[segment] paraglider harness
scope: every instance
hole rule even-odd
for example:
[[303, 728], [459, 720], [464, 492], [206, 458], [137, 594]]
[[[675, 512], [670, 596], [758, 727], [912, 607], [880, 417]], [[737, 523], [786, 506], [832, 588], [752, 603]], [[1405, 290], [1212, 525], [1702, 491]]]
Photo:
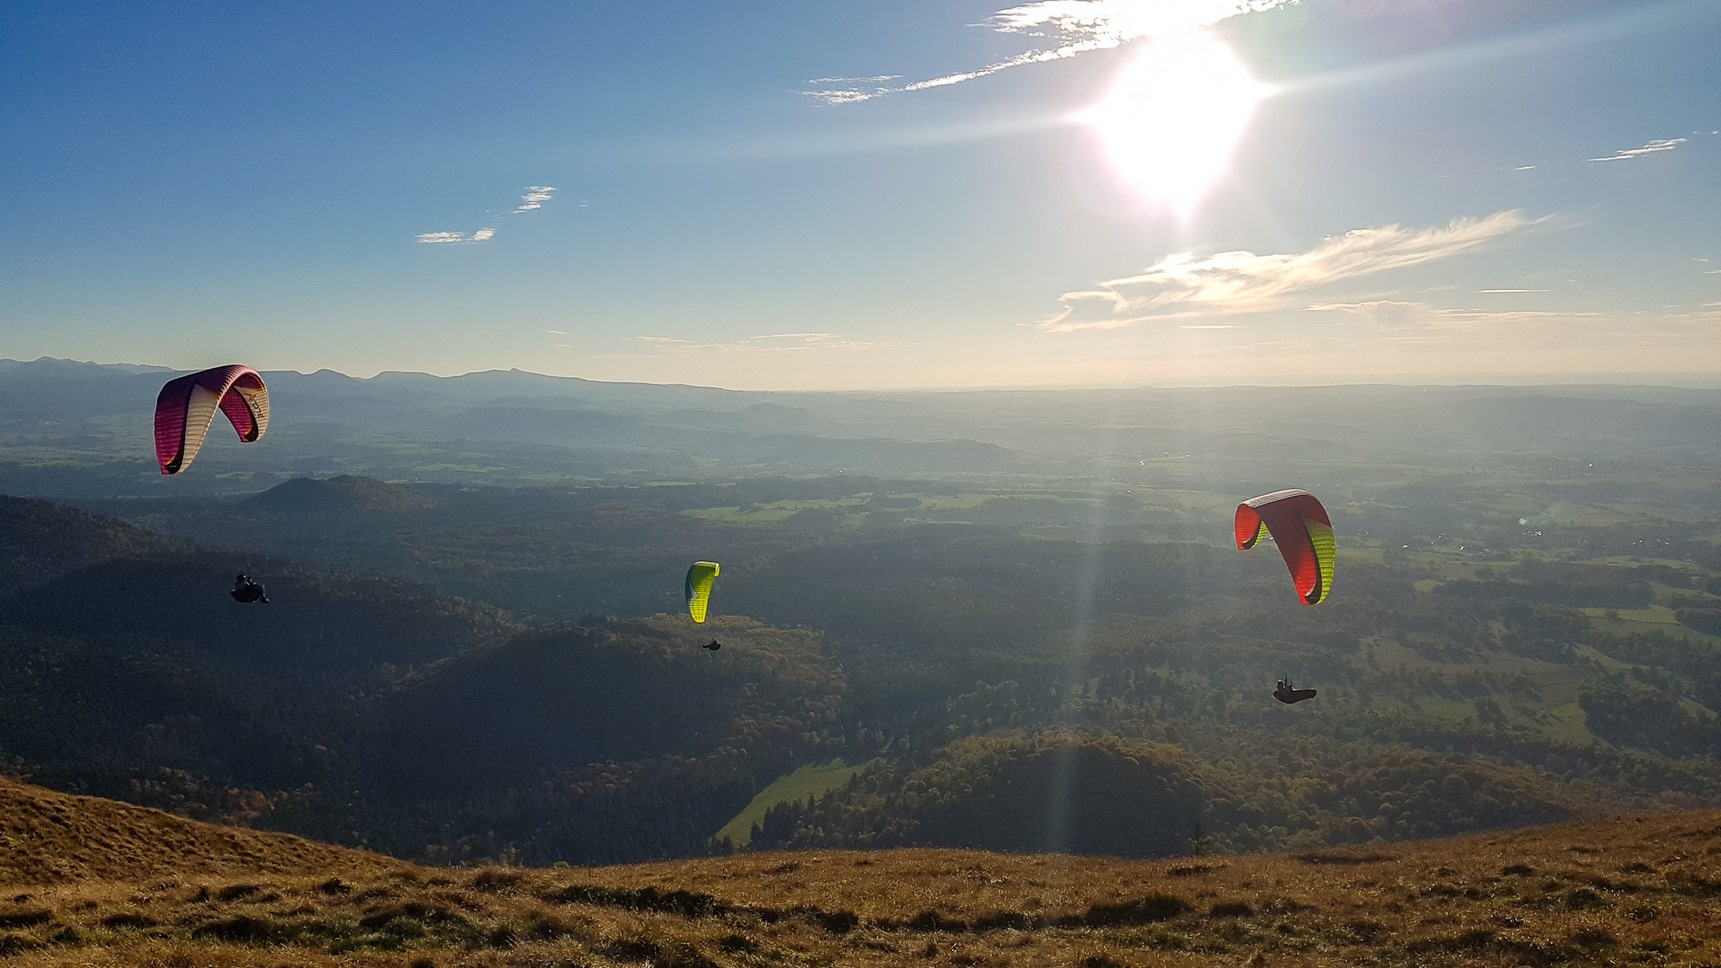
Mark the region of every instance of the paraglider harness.
[[270, 604], [263, 585], [252, 580], [243, 571], [237, 575], [235, 586], [230, 593], [234, 600], [243, 603], [249, 603], [260, 602], [264, 604]]
[[1317, 691], [1313, 689], [1299, 689], [1295, 688], [1290, 678], [1286, 677], [1277, 681], [1273, 696], [1282, 703], [1291, 704], [1315, 697]]

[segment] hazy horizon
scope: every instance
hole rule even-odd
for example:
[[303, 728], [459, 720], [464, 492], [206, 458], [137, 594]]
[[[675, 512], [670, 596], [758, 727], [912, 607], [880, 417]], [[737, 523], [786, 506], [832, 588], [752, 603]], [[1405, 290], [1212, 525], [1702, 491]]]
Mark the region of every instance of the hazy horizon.
[[[489, 373], [519, 373], [530, 376], [652, 386], [680, 386], [751, 393], [851, 393], [858, 394], [1011, 391], [1087, 391], [1153, 389], [1294, 388], [1389, 386], [1400, 387], [1435, 386], [1458, 387], [1647, 387], [1702, 390], [1721, 388], [1721, 374], [1685, 372], [1651, 373], [1541, 374], [1519, 373], [1382, 374], [1348, 379], [1335, 375], [1312, 374], [1264, 379], [1258, 382], [1213, 381], [1209, 382], [1114, 384], [1002, 384], [850, 387], [840, 386], [807, 389], [727, 386], [718, 384], [596, 379], [579, 375], [549, 373], [522, 367], [496, 368], [445, 372], [387, 369], [355, 374], [327, 367], [311, 370], [263, 367], [263, 372], [289, 372], [304, 375], [327, 372], [362, 381], [389, 374], [420, 375], [446, 379]], [[165, 364], [128, 361], [103, 361], [44, 356], [29, 360], [0, 357], [0, 362], [21, 364], [49, 362], [99, 366], [139, 367], [177, 373], [190, 372], [196, 367], [176, 367]]]

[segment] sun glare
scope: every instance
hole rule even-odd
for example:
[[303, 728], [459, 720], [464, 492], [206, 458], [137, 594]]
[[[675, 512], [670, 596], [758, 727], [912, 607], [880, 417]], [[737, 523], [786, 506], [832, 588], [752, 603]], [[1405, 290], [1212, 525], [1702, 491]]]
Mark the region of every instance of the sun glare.
[[1185, 219], [1226, 169], [1233, 151], [1258, 103], [1271, 89], [1255, 81], [1229, 48], [1205, 30], [1194, 28], [1159, 36], [1119, 73], [1102, 101], [1081, 113], [1078, 119], [1094, 129], [1123, 182], [1150, 203], [1167, 207]]

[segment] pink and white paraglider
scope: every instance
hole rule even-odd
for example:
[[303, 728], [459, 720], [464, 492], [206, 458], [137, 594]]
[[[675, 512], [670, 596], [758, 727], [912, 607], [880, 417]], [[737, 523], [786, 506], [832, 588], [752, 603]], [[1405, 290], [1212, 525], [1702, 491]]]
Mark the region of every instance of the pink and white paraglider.
[[267, 429], [269, 414], [267, 389], [260, 375], [249, 367], [237, 364], [214, 368], [174, 379], [165, 385], [158, 396], [155, 414], [155, 438], [158, 460], [162, 474], [175, 474], [189, 467], [202, 445], [218, 410], [227, 417], [244, 443], [258, 440]]

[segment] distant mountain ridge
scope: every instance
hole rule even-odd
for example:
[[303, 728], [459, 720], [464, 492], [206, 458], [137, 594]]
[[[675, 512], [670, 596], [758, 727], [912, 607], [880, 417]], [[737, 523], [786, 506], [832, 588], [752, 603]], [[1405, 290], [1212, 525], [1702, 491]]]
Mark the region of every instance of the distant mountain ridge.
[[[1003, 474], [1055, 470], [1087, 474], [1096, 458], [1137, 465], [1171, 455], [1229, 465], [1300, 460], [1315, 454], [1350, 461], [1423, 460], [1431, 456], [1584, 459], [1599, 430], [1622, 459], [1641, 460], [1666, 451], [1702, 464], [1716, 462], [1709, 429], [1721, 422], [1721, 390], [1644, 386], [1394, 386], [1390, 385], [854, 392], [739, 391], [712, 387], [606, 382], [509, 370], [450, 376], [390, 371], [363, 379], [332, 372], [266, 372], [275, 416], [266, 440], [242, 449], [216, 433], [194, 472], [165, 485], [153, 471], [146, 435], [154, 400], [168, 369], [46, 360], [0, 363], [0, 491], [49, 495], [252, 495], [289, 478], [352, 474], [396, 481], [513, 484], [523, 481], [701, 481], [770, 473]], [[78, 456], [71, 464], [35, 461], [43, 449]]]

